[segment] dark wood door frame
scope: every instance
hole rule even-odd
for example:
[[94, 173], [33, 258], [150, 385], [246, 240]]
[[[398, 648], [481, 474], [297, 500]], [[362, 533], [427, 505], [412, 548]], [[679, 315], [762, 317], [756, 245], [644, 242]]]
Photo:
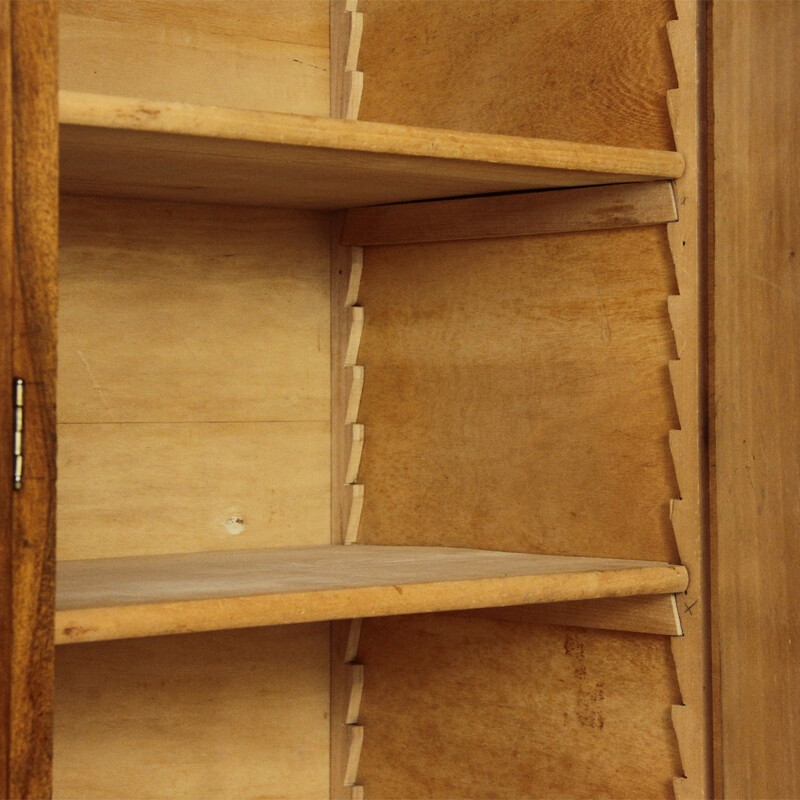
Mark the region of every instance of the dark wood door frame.
[[[10, 798], [49, 797], [51, 790], [53, 668], [53, 619], [55, 516], [55, 429], [57, 222], [58, 196], [57, 139], [56, 10], [53, 0], [27, 2], [0, 0], [0, 273], [0, 531], [0, 795]], [[23, 486], [14, 489], [14, 379], [25, 380]]]

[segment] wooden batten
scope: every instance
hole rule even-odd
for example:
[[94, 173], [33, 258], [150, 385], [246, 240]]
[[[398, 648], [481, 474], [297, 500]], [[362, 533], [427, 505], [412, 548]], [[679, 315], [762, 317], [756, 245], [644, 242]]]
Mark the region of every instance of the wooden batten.
[[520, 622], [545, 624], [674, 636], [682, 636], [683, 632], [675, 595], [655, 595], [623, 598], [605, 598], [596, 600], [521, 606], [470, 612], [454, 612], [465, 615]]
[[[363, 322], [363, 309], [357, 307], [363, 264], [363, 250], [359, 247], [343, 247], [339, 240], [344, 215], [337, 214], [332, 229], [332, 316], [338, 340], [332, 348], [332, 388], [333, 528], [333, 541], [349, 545], [357, 541], [365, 488], [356, 482], [364, 438], [364, 426], [357, 423], [365, 376], [364, 367], [356, 362]], [[363, 795], [363, 790], [356, 782], [364, 729], [357, 724], [364, 678], [362, 665], [355, 664], [361, 627], [361, 619], [333, 624], [331, 658], [331, 748], [330, 795], [333, 800], [352, 800]], [[363, 88], [363, 74], [357, 70], [364, 16], [357, 11], [358, 0], [330, 0], [330, 117], [357, 120]]]
[[358, 0], [330, 0], [330, 48], [331, 58], [330, 93], [331, 117], [345, 119], [357, 119], [363, 88], [363, 73], [358, 71], [357, 66], [363, 28], [363, 14], [357, 11]]
[[362, 246], [464, 240], [633, 227], [677, 221], [674, 192], [670, 181], [655, 182], [560, 190], [370, 207], [347, 211], [342, 243]]
[[670, 515], [681, 560], [690, 573], [690, 584], [678, 601], [684, 636], [671, 642], [683, 705], [674, 707], [672, 715], [682, 761], [683, 775], [673, 782], [677, 800], [711, 797], [711, 743], [709, 694], [710, 666], [709, 658], [710, 612], [705, 567], [707, 556], [704, 516], [706, 497], [702, 427], [705, 409], [701, 388], [704, 382], [700, 350], [702, 291], [700, 281], [702, 213], [700, 203], [701, 140], [699, 126], [701, 94], [704, 80], [698, 46], [704, 39], [701, 6], [694, 0], [677, 0], [678, 19], [666, 24], [679, 86], [667, 94], [668, 105], [677, 149], [685, 156], [687, 171], [674, 182], [680, 218], [668, 226], [668, 239], [675, 266], [679, 295], [669, 297], [668, 306], [679, 358], [668, 365], [681, 429], [670, 431], [669, 440], [680, 496], [672, 502]]
[[331, 684], [331, 797], [343, 800], [353, 800], [360, 789], [356, 784], [358, 762], [363, 741], [363, 726], [358, 725], [364, 681], [364, 668], [357, 660], [362, 619], [353, 619], [332, 623]]

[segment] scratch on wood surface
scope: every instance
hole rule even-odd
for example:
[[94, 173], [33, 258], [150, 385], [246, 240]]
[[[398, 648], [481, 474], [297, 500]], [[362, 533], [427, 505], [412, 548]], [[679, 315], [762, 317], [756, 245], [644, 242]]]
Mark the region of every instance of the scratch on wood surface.
[[760, 282], [774, 288], [783, 299], [790, 299], [793, 301], [800, 301], [800, 294], [781, 284], [764, 276], [748, 270], [747, 276], [752, 279]]
[[78, 350], [77, 354], [86, 369], [92, 385], [93, 390], [96, 391], [110, 420], [115, 421], [110, 405], [102, 388], [93, 371], [88, 359], [82, 351]]

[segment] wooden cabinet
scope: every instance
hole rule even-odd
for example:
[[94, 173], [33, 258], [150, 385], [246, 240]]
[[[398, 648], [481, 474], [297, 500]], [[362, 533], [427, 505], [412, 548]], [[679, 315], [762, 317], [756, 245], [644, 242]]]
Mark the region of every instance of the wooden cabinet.
[[[59, 10], [59, 179], [40, 153], [55, 154], [54, 10], [48, 4], [2, 5], [13, 66], [5, 76], [4, 109], [20, 107], [2, 145], [14, 177], [4, 201], [18, 220], [3, 241], [34, 304], [14, 340], [32, 342], [33, 362], [10, 350], [0, 366], [25, 384], [24, 408], [5, 398], [7, 419], [23, 419], [21, 488], [6, 493], [9, 632], [5, 782], [10, 796], [46, 796], [52, 696], [54, 797], [706, 797], [711, 785], [710, 642], [700, 259], [702, 252], [700, 11], [693, 2], [666, 3], [367, 0], [136, 1], [62, 0]], [[56, 184], [60, 191], [57, 417], [50, 335]], [[45, 198], [30, 213], [18, 188], [27, 174]], [[52, 521], [52, 438], [58, 433], [58, 520]], [[57, 593], [52, 599], [52, 530], [56, 527]], [[38, 256], [29, 261], [18, 244], [27, 235]], [[38, 159], [24, 154], [28, 139], [41, 143]], [[34, 65], [42, 91], [25, 91]], [[22, 652], [33, 654], [28, 674], [19, 669]]]

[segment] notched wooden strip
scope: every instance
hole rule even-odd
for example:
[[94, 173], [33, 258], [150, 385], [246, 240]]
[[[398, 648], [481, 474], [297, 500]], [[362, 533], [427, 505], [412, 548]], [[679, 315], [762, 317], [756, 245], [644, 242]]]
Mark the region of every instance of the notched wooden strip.
[[685, 360], [671, 360], [668, 365], [670, 377], [672, 385], [679, 422], [682, 429], [684, 426], [684, 420], [687, 416], [687, 410], [684, 405], [687, 401], [687, 397], [685, 390], [684, 371], [687, 367]]
[[360, 709], [363, 690], [364, 676], [364, 666], [361, 664], [350, 664], [348, 669], [349, 673], [348, 677], [350, 686], [348, 706], [346, 716], [346, 722], [348, 725], [356, 723], [358, 720]]
[[353, 10], [348, 12], [349, 18], [348, 22], [349, 26], [349, 34], [345, 62], [345, 72], [353, 72], [357, 70], [360, 49], [363, 32], [364, 19], [362, 13]]
[[347, 521], [344, 539], [344, 544], [353, 544], [357, 541], [364, 500], [364, 485], [353, 484], [345, 488], [345, 518]]
[[360, 424], [352, 424], [347, 427], [346, 432], [346, 442], [349, 447], [349, 458], [344, 481], [348, 484], [354, 484], [357, 479], [364, 445], [365, 427]]
[[350, 247], [350, 262], [347, 289], [344, 305], [347, 307], [355, 306], [358, 300], [359, 292], [363, 269], [363, 248], [359, 247]]
[[358, 119], [363, 92], [364, 82], [363, 73], [359, 71], [346, 73], [346, 84], [347, 98], [345, 110], [345, 118], [354, 120]]
[[363, 620], [359, 618], [351, 620], [349, 625], [344, 657], [345, 663], [353, 662], [357, 657], [360, 640], [361, 629]]
[[345, 395], [346, 399], [345, 420], [345, 424], [351, 424], [357, 421], [363, 389], [365, 373], [363, 365], [354, 365], [345, 368]]
[[694, 259], [696, 251], [694, 235], [689, 224], [679, 221], [667, 225], [667, 236], [676, 271], [679, 294], [687, 294], [691, 282], [689, 272], [696, 268]]
[[364, 323], [364, 308], [355, 306], [351, 308], [350, 327], [347, 346], [345, 356], [344, 366], [354, 366], [357, 361], [360, 344]]
[[685, 350], [686, 341], [685, 320], [685, 310], [682, 295], [670, 295], [667, 299], [667, 308], [675, 340], [677, 352], [680, 360], [681, 353]]
[[348, 756], [345, 770], [344, 783], [347, 787], [355, 784], [357, 777], [357, 773], [363, 741], [364, 731], [363, 726], [355, 725], [348, 725]]
[[674, 429], [669, 431], [668, 437], [670, 450], [675, 466], [675, 471], [681, 497], [685, 497], [685, 492], [684, 481], [689, 477], [682, 474], [684, 472], [683, 467], [685, 463], [685, 449], [687, 446], [687, 437], [683, 430]]

